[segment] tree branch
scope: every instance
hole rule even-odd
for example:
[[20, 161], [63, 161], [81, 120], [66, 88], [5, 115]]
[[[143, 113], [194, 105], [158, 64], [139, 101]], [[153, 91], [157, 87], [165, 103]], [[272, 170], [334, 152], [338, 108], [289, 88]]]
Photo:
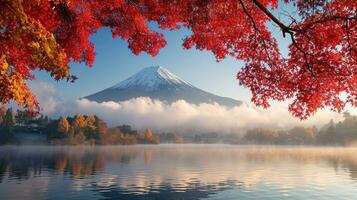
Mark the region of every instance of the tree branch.
[[[243, 10], [250, 19], [252, 23], [254, 31], [258, 33], [263, 43], [264, 49], [266, 54], [270, 61], [269, 53], [267, 49], [267, 45], [265, 39], [263, 38], [262, 33], [258, 27], [257, 27], [253, 17], [251, 16], [250, 12], [248, 12], [242, 0], [239, 0], [239, 1], [241, 5]], [[268, 64], [271, 68], [272, 68], [270, 64]]]
[[300, 30], [289, 27], [284, 24], [278, 19], [263, 5], [257, 0], [253, 0], [253, 3], [261, 10], [274, 22], [282, 29], [283, 35], [285, 38], [285, 33], [293, 34], [295, 32], [300, 32]]
[[350, 41], [349, 26], [349, 20], [346, 19], [345, 21], [345, 25], [346, 35], [347, 39], [346, 37], [349, 53], [350, 56], [354, 61], [355, 59], [352, 52], [352, 46]]
[[257, 0], [253, 0], [253, 3], [262, 11], [275, 23], [281, 28], [281, 29], [285, 38], [287, 32], [290, 36], [293, 44], [297, 49], [299, 51], [303, 54], [304, 57], [307, 70], [313, 75], [314, 75], [313, 68], [311, 64], [308, 59], [308, 57], [310, 54], [302, 49], [297, 43], [295, 39], [295, 35], [296, 33], [300, 33], [301, 31], [300, 29], [296, 29], [289, 27], [284, 24], [278, 19], [263, 5]]

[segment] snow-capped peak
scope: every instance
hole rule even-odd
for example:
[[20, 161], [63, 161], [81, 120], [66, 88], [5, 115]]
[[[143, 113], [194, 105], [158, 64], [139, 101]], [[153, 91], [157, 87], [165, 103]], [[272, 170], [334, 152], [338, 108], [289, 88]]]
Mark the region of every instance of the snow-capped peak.
[[165, 68], [160, 66], [151, 66], [153, 67], [148, 67], [143, 69], [137, 73], [125, 80], [113, 86], [112, 89], [121, 89], [131, 87], [135, 87], [139, 86], [141, 87], [145, 87], [149, 89], [154, 89], [164, 85], [185, 85], [190, 87], [194, 87], [193, 86], [180, 78]]
[[126, 101], [134, 98], [147, 97], [167, 103], [172, 103], [181, 100], [197, 105], [203, 103], [211, 103], [215, 102], [221, 105], [231, 107], [236, 106], [241, 104], [241, 102], [230, 98], [222, 97], [212, 94], [191, 85], [166, 69], [159, 66], [154, 66], [145, 68], [127, 79], [114, 86], [85, 97], [91, 101], [102, 102], [115, 101], [113, 102]]

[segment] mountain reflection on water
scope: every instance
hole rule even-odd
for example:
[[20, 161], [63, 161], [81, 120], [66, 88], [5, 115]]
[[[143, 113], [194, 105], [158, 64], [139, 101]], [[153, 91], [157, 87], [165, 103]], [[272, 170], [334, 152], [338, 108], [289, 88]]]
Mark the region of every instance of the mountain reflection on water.
[[355, 199], [357, 195], [357, 149], [353, 148], [284, 147], [272, 147], [264, 146], [258, 147], [222, 145], [167, 145], [151, 146], [139, 145], [135, 146], [70, 147], [48, 146], [39, 147], [23, 146], [6, 146], [0, 147], [0, 193], [1, 199], [128, 199], [178, 199], [287, 199]]

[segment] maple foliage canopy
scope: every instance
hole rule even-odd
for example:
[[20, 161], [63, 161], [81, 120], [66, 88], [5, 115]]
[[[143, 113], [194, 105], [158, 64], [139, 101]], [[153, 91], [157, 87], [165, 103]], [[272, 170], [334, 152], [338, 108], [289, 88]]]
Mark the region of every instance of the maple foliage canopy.
[[[70, 75], [69, 62], [85, 62], [88, 66], [92, 65], [95, 57], [94, 46], [88, 37], [102, 27], [110, 28], [113, 37], [118, 37], [128, 42], [128, 46], [135, 55], [145, 52], [154, 56], [165, 46], [166, 42], [162, 34], [153, 30], [148, 26], [148, 22], [156, 22], [159, 28], [173, 30], [183, 28], [191, 30], [192, 34], [184, 38], [183, 46], [188, 49], [194, 47], [198, 49], [212, 51], [219, 61], [229, 55], [243, 61], [245, 65], [237, 75], [240, 84], [249, 88], [252, 93], [252, 101], [258, 106], [269, 107], [269, 100], [292, 100], [289, 109], [298, 118], [306, 118], [322, 107], [330, 107], [336, 111], [341, 111], [347, 103], [357, 107], [357, 0], [283, 0], [280, 4], [292, 5], [298, 12], [298, 17], [288, 16], [288, 22], [283, 23], [272, 13], [280, 8], [279, 0], [118, 0], [0, 0], [0, 102], [6, 103], [13, 99], [19, 104], [31, 110], [38, 107], [36, 100], [27, 86], [25, 81], [34, 79], [33, 70], [45, 70], [57, 80], [65, 79], [74, 80], [74, 76]], [[288, 57], [283, 57], [279, 50], [277, 41], [268, 28], [270, 23], [281, 29], [281, 34], [291, 40]]]

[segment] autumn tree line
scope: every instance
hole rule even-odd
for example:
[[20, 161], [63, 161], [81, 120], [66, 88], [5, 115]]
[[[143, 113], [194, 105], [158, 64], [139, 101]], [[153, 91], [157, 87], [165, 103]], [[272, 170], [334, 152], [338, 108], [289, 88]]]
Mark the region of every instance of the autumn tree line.
[[[319, 129], [315, 127], [296, 127], [284, 130], [277, 130], [265, 128], [257, 128], [246, 131], [246, 133], [239, 137], [236, 135], [222, 136], [222, 134], [210, 134], [196, 135], [190, 132], [191, 138], [187, 138], [183, 139], [182, 135], [168, 132], [164, 133], [154, 134], [152, 130], [148, 128], [144, 131], [139, 131], [135, 130], [129, 125], [125, 125], [109, 128], [102, 119], [95, 115], [86, 115], [78, 113], [72, 117], [61, 117], [57, 119], [51, 119], [45, 115], [36, 116], [32, 115], [25, 111], [17, 110], [15, 113], [12, 108], [6, 108], [3, 104], [0, 108], [0, 144], [14, 143], [14, 137], [16, 132], [23, 132], [27, 133], [31, 132], [44, 135], [50, 144], [75, 145], [79, 144], [94, 145], [108, 145], [151, 144], [159, 144], [160, 142], [171, 143], [181, 143], [189, 141], [196, 143], [207, 143], [223, 142], [243, 144], [282, 145], [332, 145], [341, 146], [354, 144], [357, 140], [357, 117], [346, 112], [343, 121], [336, 123], [332, 120], [328, 123]], [[221, 139], [226, 136], [225, 140]]]
[[285, 130], [276, 130], [264, 128], [259, 128], [248, 130], [242, 139], [244, 143], [256, 144], [275, 145], [324, 145], [341, 146], [354, 145], [357, 140], [357, 116], [353, 116], [347, 112], [344, 115], [344, 120], [340, 122], [336, 123], [332, 120], [328, 123], [319, 129], [315, 127], [295, 127], [291, 129]]
[[16, 144], [15, 133], [19, 132], [40, 134], [46, 137], [48, 142], [52, 144], [75, 145], [80, 144], [95, 145], [93, 144], [105, 145], [109, 145], [124, 144], [122, 145], [142, 143], [143, 144], [159, 144], [160, 142], [159, 138], [154, 134], [150, 128], [147, 128], [144, 132], [140, 132], [131, 128], [131, 126], [127, 125], [118, 126], [113, 128], [108, 128], [106, 123], [96, 115], [85, 115], [78, 113], [72, 117], [61, 117], [58, 119], [51, 119], [48, 117], [43, 115], [37, 116], [25, 111], [17, 110], [16, 112], [11, 108], [6, 108], [3, 104], [0, 108], [0, 144]]
[[47, 135], [49, 141], [54, 144], [70, 144], [68, 145], [84, 144], [95, 145], [93, 144], [106, 145], [115, 145], [120, 144], [124, 145], [141, 143], [142, 144], [159, 144], [159, 140], [152, 131], [151, 129], [147, 128], [145, 132], [141, 133], [137, 131], [133, 131], [130, 126], [121, 126], [112, 128], [108, 128], [105, 122], [96, 115], [85, 115], [78, 113], [73, 117], [62, 117], [56, 120], [52, 120], [45, 128], [45, 132]]

